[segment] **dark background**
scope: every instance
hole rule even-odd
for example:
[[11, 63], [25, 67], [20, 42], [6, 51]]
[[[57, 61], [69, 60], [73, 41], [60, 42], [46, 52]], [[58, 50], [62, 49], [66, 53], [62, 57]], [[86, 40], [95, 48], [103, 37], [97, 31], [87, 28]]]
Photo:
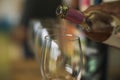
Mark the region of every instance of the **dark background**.
[[26, 1], [24, 5], [23, 15], [22, 13], [23, 17], [22, 15], [22, 22], [21, 20], [22, 24], [28, 25], [29, 20], [35, 18], [35, 19], [48, 18], [56, 18], [56, 11], [55, 11], [58, 5], [60, 5], [62, 2], [62, 0], [34, 0], [36, 1], [32, 0], [26, 0]]

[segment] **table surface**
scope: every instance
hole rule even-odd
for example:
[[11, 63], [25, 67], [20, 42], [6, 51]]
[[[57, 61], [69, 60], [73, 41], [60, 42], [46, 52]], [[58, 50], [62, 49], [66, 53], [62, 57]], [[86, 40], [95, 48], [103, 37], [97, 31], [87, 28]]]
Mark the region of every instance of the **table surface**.
[[41, 80], [40, 69], [39, 70], [39, 65], [36, 60], [20, 60], [22, 61], [17, 61], [12, 63], [12, 65], [11, 69], [12, 67], [11, 72], [11, 80]]

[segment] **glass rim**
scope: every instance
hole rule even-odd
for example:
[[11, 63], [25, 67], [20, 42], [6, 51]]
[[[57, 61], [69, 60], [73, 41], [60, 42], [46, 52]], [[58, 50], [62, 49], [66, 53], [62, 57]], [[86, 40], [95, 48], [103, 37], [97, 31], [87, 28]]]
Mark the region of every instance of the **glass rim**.
[[48, 35], [45, 36], [45, 40], [53, 40], [50, 38], [56, 36], [65, 37], [74, 37], [71, 39], [66, 39], [72, 41], [80, 39], [80, 37], [76, 35], [69, 33], [67, 33], [63, 35], [54, 34]]

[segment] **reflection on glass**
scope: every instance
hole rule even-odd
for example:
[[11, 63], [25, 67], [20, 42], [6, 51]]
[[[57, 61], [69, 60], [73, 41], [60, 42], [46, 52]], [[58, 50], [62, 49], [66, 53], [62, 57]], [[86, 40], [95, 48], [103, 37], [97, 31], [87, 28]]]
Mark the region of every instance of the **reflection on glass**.
[[52, 31], [49, 29], [48, 31], [46, 28], [42, 28], [44, 29], [39, 30], [36, 35], [35, 40], [35, 52], [36, 58], [38, 61], [39, 62], [40, 62], [41, 54], [42, 48], [43, 50], [43, 46], [45, 43], [45, 36], [49, 36], [49, 31]]

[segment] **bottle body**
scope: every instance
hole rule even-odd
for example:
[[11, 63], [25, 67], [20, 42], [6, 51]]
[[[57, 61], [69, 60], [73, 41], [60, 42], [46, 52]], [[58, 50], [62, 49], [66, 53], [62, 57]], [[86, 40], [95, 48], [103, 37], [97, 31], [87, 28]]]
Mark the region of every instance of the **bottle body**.
[[[67, 13], [64, 13], [64, 16], [62, 18], [66, 19], [76, 24], [80, 24], [80, 25], [82, 28], [84, 32], [88, 38], [97, 42], [99, 42], [107, 44], [115, 47], [119, 47], [120, 49], [120, 45], [118, 44], [120, 40], [120, 39], [115, 36], [117, 31], [118, 33], [120, 29], [119, 25], [120, 27], [120, 20], [118, 19], [117, 18], [117, 17], [110, 15], [107, 14], [101, 11], [90, 11], [89, 13], [79, 12], [78, 11], [71, 8], [68, 8], [64, 11]], [[60, 12], [64, 12], [63, 10]], [[61, 13], [58, 15], [59, 16]]]

